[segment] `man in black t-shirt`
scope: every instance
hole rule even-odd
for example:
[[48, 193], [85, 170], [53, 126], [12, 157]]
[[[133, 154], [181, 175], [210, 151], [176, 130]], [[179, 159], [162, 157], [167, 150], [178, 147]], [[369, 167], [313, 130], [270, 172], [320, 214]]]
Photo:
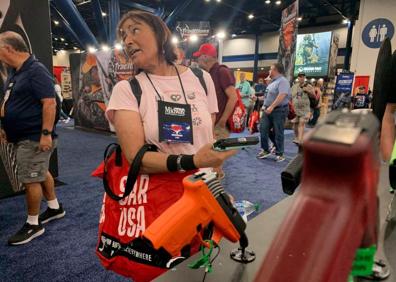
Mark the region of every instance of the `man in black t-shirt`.
[[359, 86], [358, 91], [354, 97], [353, 96], [352, 103], [353, 109], [368, 109], [369, 107], [370, 102], [370, 98], [364, 86]]
[[[28, 214], [27, 221], [17, 233], [9, 238], [8, 243], [12, 245], [22, 245], [45, 233], [42, 224], [54, 219], [63, 217], [65, 213], [62, 207], [58, 202], [55, 194], [53, 177], [48, 170], [51, 153], [56, 146], [55, 122], [56, 108], [55, 90], [52, 76], [45, 67], [31, 54], [23, 38], [17, 33], [8, 31], [0, 34], [0, 60], [11, 68], [11, 72], [5, 85], [5, 95], [0, 104], [1, 129], [0, 142], [13, 143], [16, 149], [17, 174], [18, 180], [26, 187], [26, 199]], [[41, 201], [43, 194], [47, 200], [48, 209], [39, 216]]]

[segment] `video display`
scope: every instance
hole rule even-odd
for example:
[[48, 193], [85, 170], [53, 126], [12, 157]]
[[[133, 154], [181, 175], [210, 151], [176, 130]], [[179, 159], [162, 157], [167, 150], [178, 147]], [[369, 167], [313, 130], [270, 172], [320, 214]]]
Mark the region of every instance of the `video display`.
[[299, 34], [297, 37], [297, 43], [295, 64], [294, 71], [294, 77], [300, 72], [304, 72], [308, 77], [318, 77], [327, 76], [328, 73], [329, 55], [331, 43], [332, 33], [331, 31], [327, 32], [308, 34]]

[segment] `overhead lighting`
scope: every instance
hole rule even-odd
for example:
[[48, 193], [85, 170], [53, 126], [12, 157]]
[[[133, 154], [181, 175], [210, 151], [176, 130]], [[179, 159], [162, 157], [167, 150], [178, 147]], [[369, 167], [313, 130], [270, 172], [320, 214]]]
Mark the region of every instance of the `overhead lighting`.
[[66, 40], [64, 38], [60, 38], [60, 39], [62, 42]]
[[79, 48], [74, 46], [73, 49], [75, 50], [79, 50]]
[[254, 18], [254, 15], [253, 14], [249, 14], [248, 17], [250, 20]]
[[345, 19], [344, 18], [343, 23], [346, 24], [350, 23], [350, 20], [349, 19]]
[[190, 42], [197, 42], [198, 40], [198, 36], [196, 34], [192, 34], [189, 38]]
[[237, 71], [240, 71], [240, 68], [237, 68]]
[[210, 2], [210, 0], [205, 0], [205, 2]]
[[272, 2], [270, 0], [266, 0], [265, 3], [266, 4], [270, 4]]
[[264, 70], [264, 68], [260, 68], [260, 70]]
[[277, 5], [280, 5], [282, 3], [280, 2], [282, 1], [278, 0], [274, 3]]
[[59, 25], [59, 21], [55, 20], [52, 22], [56, 25]]
[[178, 44], [179, 40], [176, 36], [173, 36], [171, 40], [172, 43], [174, 44]]
[[218, 3], [222, 1], [220, 0], [216, 0], [217, 3], [218, 1]]
[[90, 53], [94, 53], [98, 50], [94, 47], [90, 46], [89, 48], [88, 46], [88, 52]]
[[232, 34], [231, 37], [234, 38], [238, 36], [236, 34]]
[[102, 11], [102, 15], [103, 17], [107, 16], [107, 13], [103, 12]]
[[216, 35], [218, 39], [223, 39], [227, 36], [226, 35], [224, 31], [221, 31], [216, 34]]
[[68, 43], [67, 42], [64, 43], [67, 47]]
[[104, 51], [109, 51], [110, 49], [110, 47], [109, 46], [104, 44], [104, 45], [101, 46], [101, 49]]
[[120, 43], [116, 43], [114, 47], [115, 47], [116, 50], [122, 50], [123, 48], [121, 44]]
[[56, 37], [53, 39], [56, 41], [59, 39]]
[[297, 20], [298, 21], [302, 21], [303, 18], [302, 17], [298, 17]]

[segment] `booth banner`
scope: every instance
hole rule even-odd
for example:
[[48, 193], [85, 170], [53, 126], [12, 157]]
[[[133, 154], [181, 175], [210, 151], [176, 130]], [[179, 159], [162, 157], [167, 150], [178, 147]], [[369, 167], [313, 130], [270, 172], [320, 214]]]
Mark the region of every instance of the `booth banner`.
[[299, 3], [298, 0], [292, 4], [282, 11], [282, 15], [280, 33], [279, 43], [278, 58], [278, 62], [284, 66], [285, 72], [285, 76], [289, 81], [293, 81], [293, 74], [296, 49], [296, 41], [298, 30], [298, 20], [297, 22], [298, 12]]
[[65, 69], [61, 74], [61, 83], [62, 95], [64, 99], [72, 99], [72, 95], [71, 80], [71, 75], [69, 70], [67, 69]]
[[303, 72], [309, 77], [321, 77], [328, 76], [329, 67], [329, 63], [330, 47], [332, 43], [332, 31], [327, 31], [329, 32], [324, 32], [308, 34], [299, 34], [297, 38], [297, 50], [295, 62], [294, 74], [296, 77], [299, 72]]
[[365, 93], [368, 93], [369, 86], [370, 76], [364, 76], [358, 75], [360, 76], [355, 76], [353, 91], [353, 95], [357, 95], [355, 94], [358, 93], [358, 88], [362, 86], [365, 87]]
[[336, 75], [337, 58], [338, 54], [339, 42], [339, 36], [337, 33], [333, 33], [332, 38], [330, 50], [329, 62], [328, 77], [330, 78], [334, 78]]
[[208, 21], [178, 21], [176, 25], [176, 31], [180, 34], [181, 38], [186, 38], [194, 34], [201, 37], [205, 37], [209, 35], [210, 31], [210, 22]]
[[[76, 67], [71, 65], [72, 70], [72, 81], [78, 81], [79, 86], [77, 91], [73, 91], [74, 105], [74, 111], [75, 125], [85, 128], [109, 131], [109, 124], [105, 117], [105, 111], [111, 95], [114, 85], [119, 81], [131, 78], [133, 74], [133, 65], [126, 55], [123, 50], [114, 50], [108, 51], [103, 51], [92, 54], [82, 54], [80, 58], [79, 66], [79, 71], [75, 71]], [[71, 60], [71, 63], [76, 64], [76, 60]], [[73, 77], [79, 75], [78, 80]]]
[[[0, 1], [0, 32], [11, 31], [15, 32], [21, 35], [29, 49], [36, 57], [52, 74], [52, 41], [51, 43], [49, 0], [43, 0], [28, 1], [24, 0], [9, 0], [7, 1]], [[0, 166], [0, 198], [12, 195], [23, 190], [23, 186], [18, 181], [16, 176], [17, 168], [15, 156], [15, 150], [13, 144], [0, 144], [0, 155], [1, 159]], [[7, 78], [8, 69], [6, 65], [0, 62], [0, 100], [4, 95], [4, 85]], [[56, 152], [55, 150], [51, 157], [49, 170], [54, 177], [58, 177], [58, 172]]]
[[354, 73], [340, 73], [337, 77], [334, 93], [333, 105], [333, 109], [337, 109], [342, 108], [345, 104], [350, 104], [351, 100], [351, 96], [354, 77]]

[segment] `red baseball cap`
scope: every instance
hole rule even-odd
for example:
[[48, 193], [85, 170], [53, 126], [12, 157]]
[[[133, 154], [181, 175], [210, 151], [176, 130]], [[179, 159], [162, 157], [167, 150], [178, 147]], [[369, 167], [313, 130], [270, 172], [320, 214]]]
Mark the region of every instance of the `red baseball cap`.
[[212, 57], [217, 57], [217, 52], [216, 47], [211, 44], [207, 43], [203, 44], [202, 44], [197, 52], [194, 52], [193, 55], [195, 57], [199, 57], [202, 55], [206, 55]]

